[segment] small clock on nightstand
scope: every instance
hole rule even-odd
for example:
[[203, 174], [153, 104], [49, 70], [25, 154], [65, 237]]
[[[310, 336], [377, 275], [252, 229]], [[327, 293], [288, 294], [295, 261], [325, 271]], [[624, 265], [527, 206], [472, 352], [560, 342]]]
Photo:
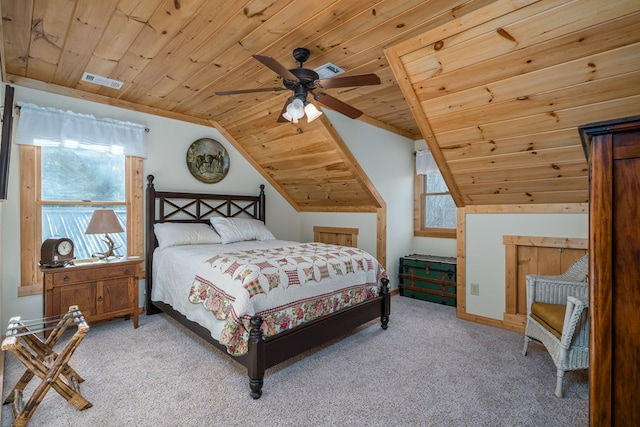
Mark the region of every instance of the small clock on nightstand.
[[74, 259], [74, 244], [72, 240], [68, 238], [49, 238], [44, 241], [41, 247], [41, 256], [40, 265], [43, 267], [56, 267], [63, 266]]

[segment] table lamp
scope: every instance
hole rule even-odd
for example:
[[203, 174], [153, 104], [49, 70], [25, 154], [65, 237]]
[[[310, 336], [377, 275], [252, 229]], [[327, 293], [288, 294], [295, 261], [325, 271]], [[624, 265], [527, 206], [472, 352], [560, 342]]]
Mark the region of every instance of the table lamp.
[[124, 231], [113, 209], [106, 209], [102, 208], [94, 211], [86, 230], [84, 234], [100, 234], [104, 233], [104, 237], [102, 240], [109, 246], [106, 252], [93, 254], [101, 259], [105, 259], [111, 257], [116, 257], [114, 250], [114, 242], [111, 238], [108, 233], [118, 233]]

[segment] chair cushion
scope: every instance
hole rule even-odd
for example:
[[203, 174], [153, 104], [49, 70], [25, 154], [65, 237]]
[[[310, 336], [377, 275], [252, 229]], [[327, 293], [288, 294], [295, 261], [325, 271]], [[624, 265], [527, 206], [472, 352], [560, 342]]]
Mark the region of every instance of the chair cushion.
[[555, 304], [539, 302], [533, 302], [531, 308], [531, 317], [538, 321], [543, 326], [559, 339], [561, 338], [565, 314], [566, 312], [566, 305], [562, 304]]

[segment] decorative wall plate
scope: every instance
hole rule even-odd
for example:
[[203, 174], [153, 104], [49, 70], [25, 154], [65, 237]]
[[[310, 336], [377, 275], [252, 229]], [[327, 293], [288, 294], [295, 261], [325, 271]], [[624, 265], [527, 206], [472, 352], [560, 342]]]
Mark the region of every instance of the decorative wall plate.
[[193, 142], [189, 147], [186, 154], [186, 161], [189, 171], [197, 180], [207, 183], [215, 183], [221, 181], [227, 174], [229, 170], [229, 156], [222, 144], [215, 140], [208, 138], [200, 138]]

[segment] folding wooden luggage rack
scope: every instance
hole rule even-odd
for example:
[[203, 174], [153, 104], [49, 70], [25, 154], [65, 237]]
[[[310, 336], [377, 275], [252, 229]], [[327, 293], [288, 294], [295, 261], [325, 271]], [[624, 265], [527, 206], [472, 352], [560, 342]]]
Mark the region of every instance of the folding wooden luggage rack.
[[[10, 351], [26, 366], [26, 370], [3, 404], [13, 403], [14, 426], [26, 426], [38, 406], [50, 388], [55, 390], [72, 405], [80, 410], [88, 409], [93, 405], [80, 394], [78, 383], [85, 381], [67, 364], [71, 357], [90, 328], [86, 322], [78, 306], [70, 306], [68, 312], [61, 316], [22, 322], [19, 316], [10, 319], [6, 335], [1, 347], [3, 351]], [[77, 325], [77, 330], [62, 349], [60, 353], [56, 353], [53, 348], [69, 326]], [[22, 404], [23, 391], [34, 375], [42, 380], [26, 404]], [[45, 341], [35, 334], [45, 332], [48, 336]], [[32, 330], [28, 328], [35, 325], [45, 325], [39, 328]]]

